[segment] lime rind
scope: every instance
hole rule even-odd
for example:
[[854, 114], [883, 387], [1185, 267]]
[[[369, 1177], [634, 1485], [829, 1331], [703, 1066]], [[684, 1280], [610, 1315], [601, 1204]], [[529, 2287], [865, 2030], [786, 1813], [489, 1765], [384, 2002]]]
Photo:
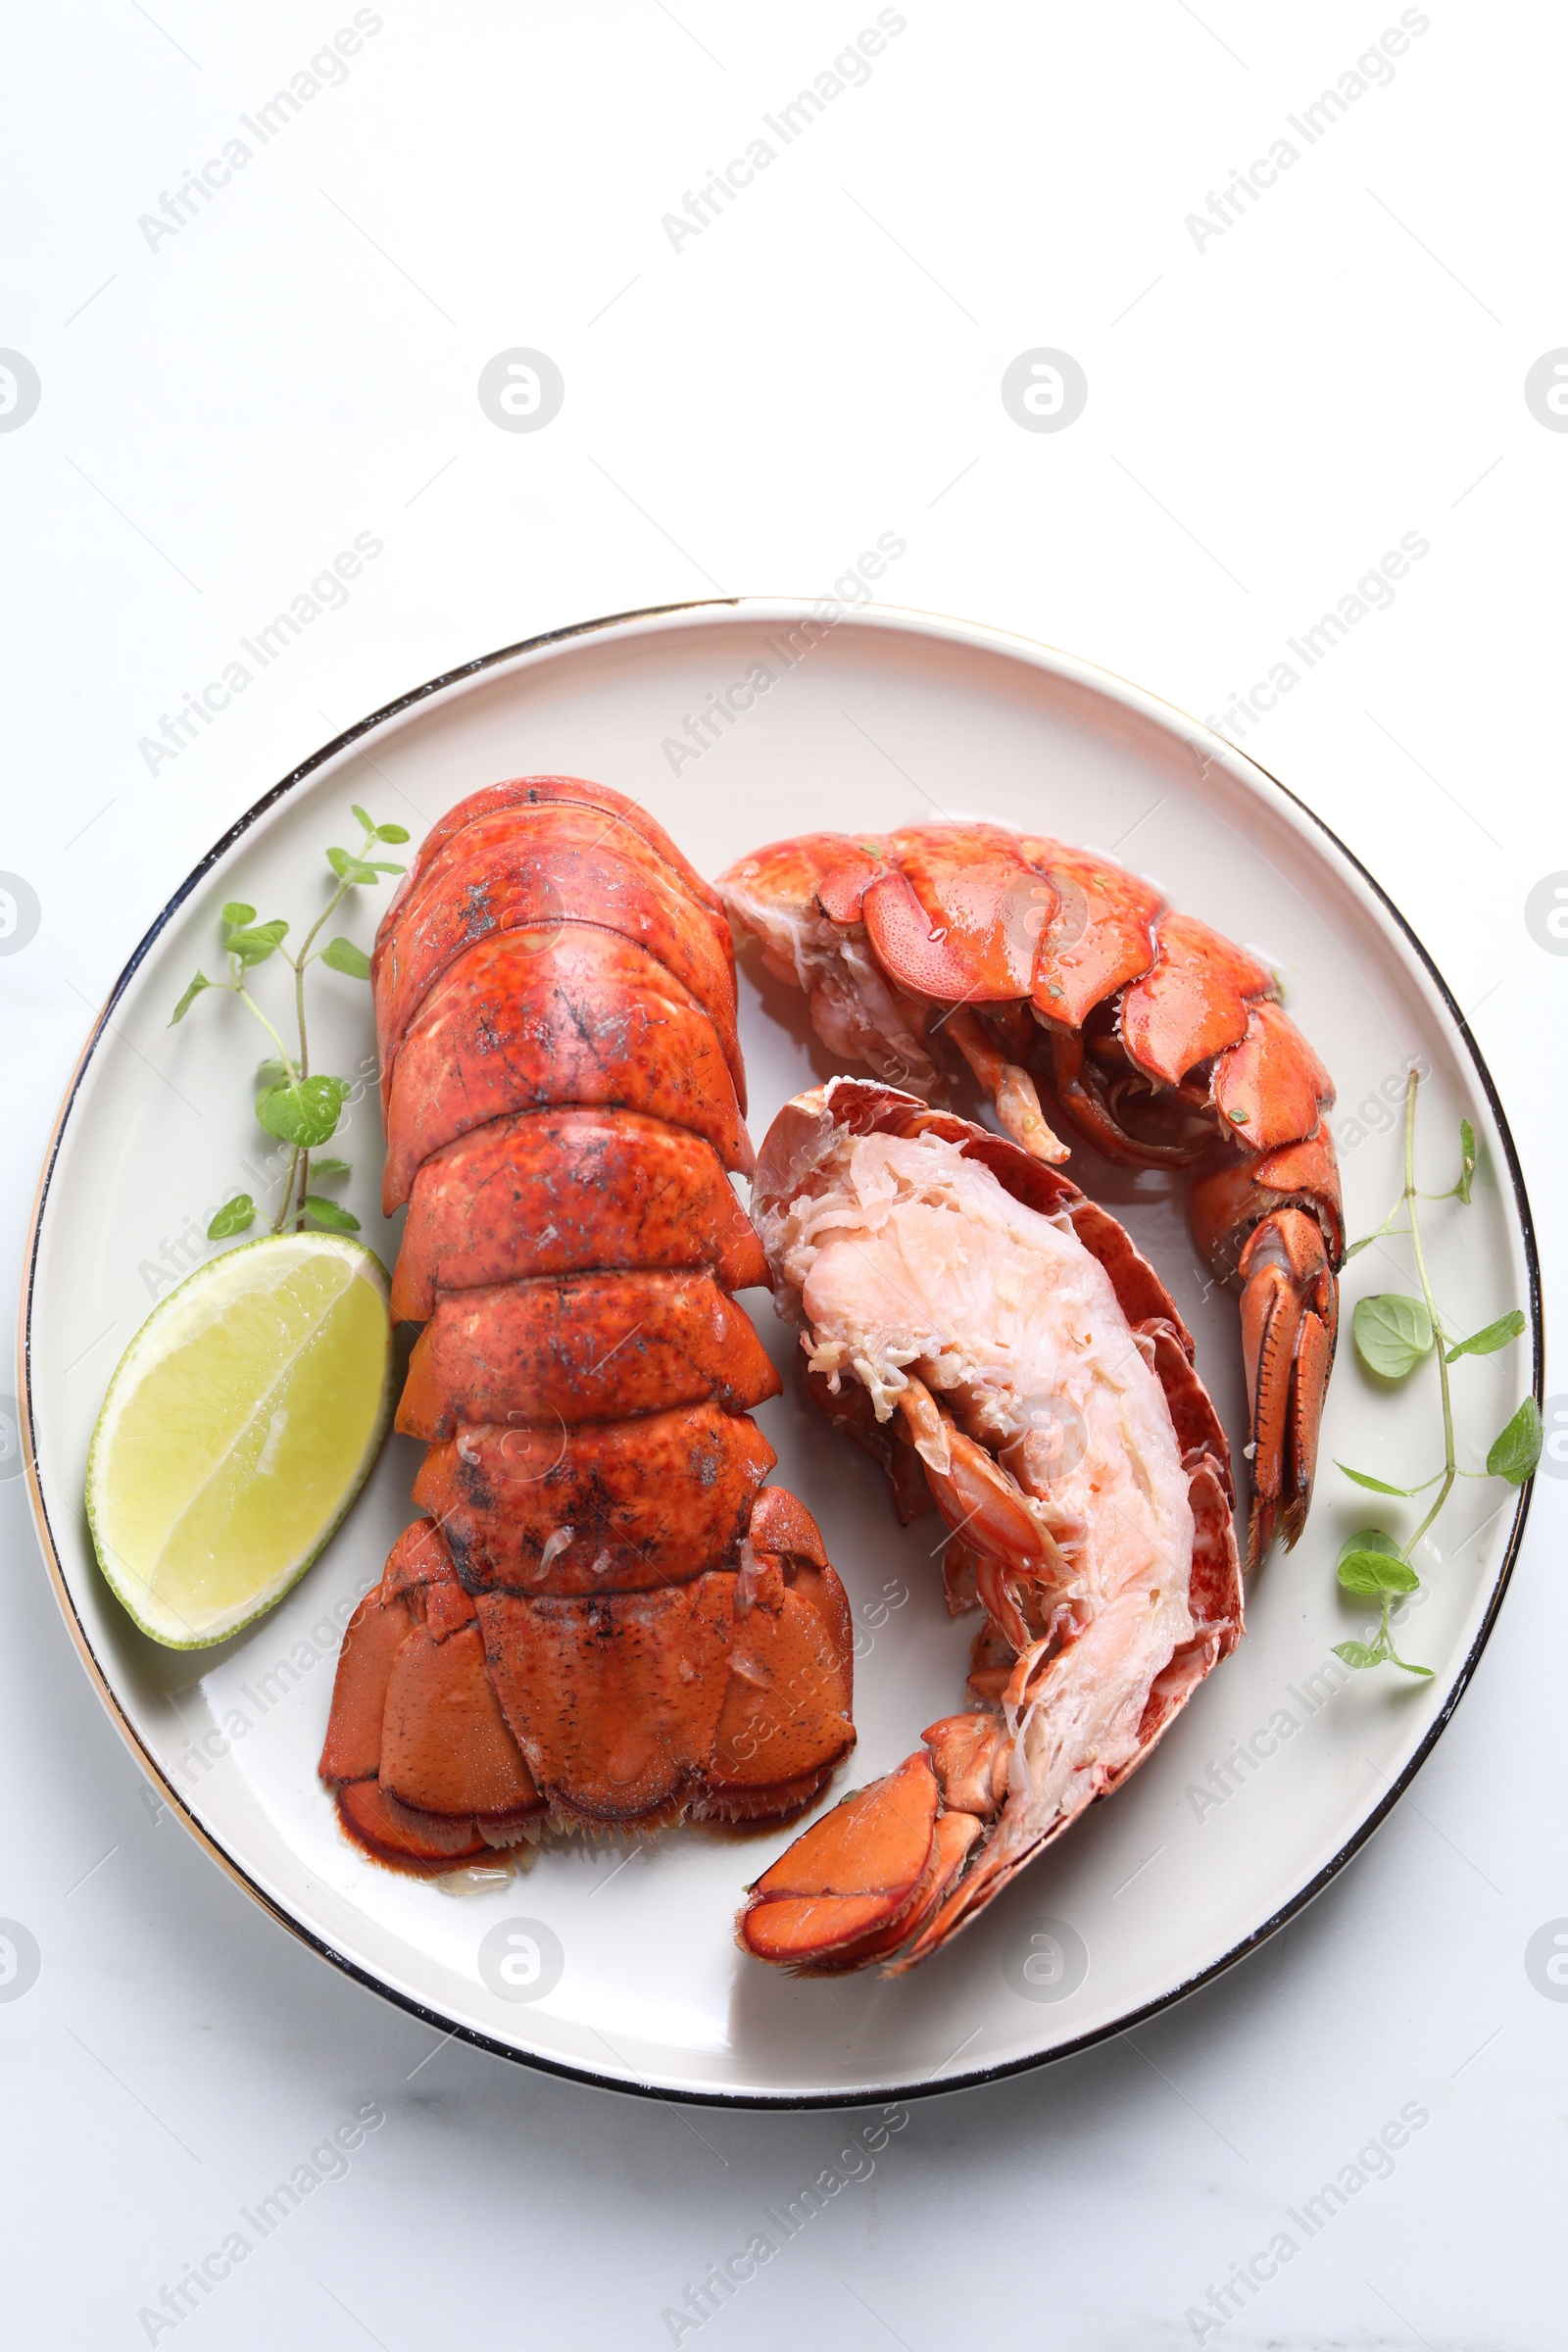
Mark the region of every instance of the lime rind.
[[[331, 1540], [363, 1487], [389, 1427], [396, 1387], [387, 1271], [373, 1251], [347, 1237], [314, 1232], [269, 1237], [241, 1245], [198, 1268], [156, 1307], [130, 1342], [109, 1385], [90, 1446], [86, 1473], [86, 1513], [100, 1566], [111, 1590], [140, 1631], [166, 1648], [204, 1649], [227, 1640], [271, 1610], [300, 1580]], [[217, 1332], [221, 1350], [225, 1302], [267, 1300], [276, 1289], [244, 1278], [259, 1271], [258, 1252], [284, 1282], [290, 1269], [342, 1267], [344, 1278], [318, 1322], [347, 1298], [354, 1281], [365, 1282], [378, 1305], [379, 1378], [357, 1461], [333, 1476], [320, 1514], [268, 1576], [223, 1606], [180, 1609], [159, 1592], [156, 1561], [152, 1579], [135, 1569], [113, 1540], [117, 1514], [112, 1487], [114, 1443], [127, 1410], [182, 1346]], [[187, 1513], [200, 1498], [203, 1481], [196, 1480], [184, 1506]], [[253, 1401], [252, 1422], [270, 1395], [266, 1388]], [[298, 1360], [299, 1348], [281, 1360], [285, 1372]], [[243, 1502], [245, 1481], [234, 1481], [236, 1498]]]

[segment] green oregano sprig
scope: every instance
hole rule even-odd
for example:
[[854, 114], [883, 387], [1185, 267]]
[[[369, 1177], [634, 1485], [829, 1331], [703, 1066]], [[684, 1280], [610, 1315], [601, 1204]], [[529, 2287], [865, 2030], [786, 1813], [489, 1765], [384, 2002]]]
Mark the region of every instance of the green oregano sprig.
[[1455, 1184], [1441, 1194], [1419, 1194], [1414, 1177], [1414, 1128], [1419, 1073], [1412, 1068], [1407, 1084], [1404, 1130], [1404, 1185], [1398, 1200], [1376, 1231], [1349, 1246], [1346, 1262], [1372, 1242], [1394, 1233], [1408, 1232], [1421, 1297], [1384, 1293], [1358, 1301], [1351, 1320], [1356, 1351], [1372, 1374], [1391, 1383], [1404, 1379], [1429, 1355], [1437, 1355], [1445, 1447], [1443, 1467], [1418, 1485], [1403, 1488], [1337, 1463], [1342, 1472], [1357, 1486], [1385, 1495], [1412, 1498], [1435, 1486], [1440, 1490], [1414, 1533], [1401, 1545], [1383, 1530], [1368, 1526], [1350, 1536], [1337, 1561], [1339, 1582], [1343, 1590], [1380, 1601], [1381, 1619], [1374, 1641], [1336, 1643], [1337, 1654], [1353, 1668], [1370, 1668], [1386, 1661], [1416, 1677], [1430, 1678], [1432, 1670], [1400, 1658], [1394, 1645], [1390, 1621], [1394, 1605], [1420, 1586], [1409, 1556], [1433, 1526], [1460, 1477], [1501, 1477], [1518, 1487], [1534, 1473], [1543, 1447], [1542, 1420], [1534, 1396], [1527, 1396], [1490, 1447], [1485, 1473], [1459, 1470], [1448, 1367], [1462, 1356], [1492, 1354], [1525, 1332], [1526, 1317], [1514, 1308], [1462, 1340], [1443, 1328], [1428, 1272], [1417, 1204], [1420, 1200], [1470, 1201], [1477, 1162], [1476, 1140], [1469, 1120], [1460, 1121], [1460, 1168]]
[[[276, 1049], [276, 1055], [260, 1064], [255, 1110], [266, 1133], [290, 1147], [289, 1166], [270, 1231], [280, 1233], [291, 1216], [300, 1232], [310, 1223], [330, 1231], [358, 1232], [359, 1220], [346, 1208], [310, 1186], [351, 1173], [344, 1159], [311, 1156], [335, 1134], [352, 1084], [342, 1078], [310, 1072], [304, 974], [313, 961], [363, 982], [370, 977], [370, 959], [364, 950], [340, 935], [318, 948], [318, 937], [353, 889], [379, 885], [381, 875], [403, 873], [403, 866], [368, 856], [376, 844], [403, 844], [411, 837], [397, 824], [376, 825], [357, 804], [352, 810], [365, 835], [355, 852], [332, 846], [324, 853], [337, 884], [326, 906], [294, 955], [283, 944], [291, 926], [279, 917], [258, 923], [254, 906], [235, 900], [223, 906], [221, 947], [229, 977], [212, 981], [199, 969], [176, 1004], [170, 1025], [179, 1023], [199, 994], [212, 990], [234, 994], [259, 1020]], [[277, 954], [292, 969], [297, 1049], [291, 1054], [277, 1028], [249, 991], [249, 974]], [[258, 1211], [249, 1194], [238, 1194], [220, 1208], [208, 1228], [208, 1239], [226, 1239], [249, 1229]]]

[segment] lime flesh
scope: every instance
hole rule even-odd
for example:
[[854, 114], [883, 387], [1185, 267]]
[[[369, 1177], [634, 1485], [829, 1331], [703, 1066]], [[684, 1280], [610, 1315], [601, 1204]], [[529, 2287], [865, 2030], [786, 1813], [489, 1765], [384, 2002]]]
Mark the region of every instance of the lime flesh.
[[276, 1236], [237, 1248], [204, 1265], [155, 1309], [127, 1349], [113, 1377], [89, 1451], [85, 1503], [105, 1579], [141, 1629], [169, 1647], [202, 1647], [222, 1640], [274, 1604], [318, 1554], [362, 1486], [384, 1437], [392, 1400], [392, 1352], [386, 1270], [365, 1247], [331, 1234]]

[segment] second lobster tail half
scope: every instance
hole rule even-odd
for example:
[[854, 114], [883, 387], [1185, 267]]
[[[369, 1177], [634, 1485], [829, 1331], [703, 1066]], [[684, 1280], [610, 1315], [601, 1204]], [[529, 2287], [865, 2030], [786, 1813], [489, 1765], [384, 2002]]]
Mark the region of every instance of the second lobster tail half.
[[760, 1958], [808, 1973], [912, 1966], [969, 1922], [1033, 1856], [1142, 1763], [1193, 1691], [1241, 1637], [1243, 1610], [1227, 1440], [1192, 1361], [1192, 1342], [1166, 1290], [1118, 1222], [1040, 1157], [910, 1095], [841, 1078], [786, 1105], [767, 1135], [758, 1168], [754, 1207], [776, 1276], [779, 1312], [801, 1326], [807, 1389], [825, 1414], [887, 1465], [902, 1520], [935, 1507], [948, 1527], [944, 1567], [950, 1609], [981, 1609], [966, 1708], [926, 1728], [919, 1751], [808, 1828], [758, 1883], [739, 1925], [742, 1946]]

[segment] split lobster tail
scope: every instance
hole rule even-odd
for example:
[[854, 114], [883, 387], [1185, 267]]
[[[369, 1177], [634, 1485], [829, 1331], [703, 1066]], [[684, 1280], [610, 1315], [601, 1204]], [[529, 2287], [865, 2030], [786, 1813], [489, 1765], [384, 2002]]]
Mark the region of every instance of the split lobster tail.
[[386, 1200], [409, 1207], [392, 1292], [397, 1314], [421, 1324], [396, 1424], [429, 1447], [413, 1492], [420, 1510], [347, 1628], [320, 1767], [348, 1836], [377, 1862], [424, 1876], [474, 1864], [545, 1832], [647, 1833], [683, 1818], [777, 1823], [811, 1804], [854, 1742], [850, 1609], [809, 1512], [766, 1479], [776, 1460], [749, 1409], [779, 1391], [778, 1377], [732, 1292], [769, 1281], [765, 1257], [728, 1179], [748, 1168], [730, 931], [717, 900], [651, 817], [617, 793], [570, 777], [529, 777], [492, 788], [460, 805], [431, 832], [383, 922], [372, 963], [387, 1117]]
[[779, 1312], [802, 1326], [808, 1392], [834, 1422], [885, 1464], [901, 1521], [934, 1507], [949, 1528], [944, 1576], [951, 1612], [984, 1611], [972, 1655], [968, 1709], [928, 1726], [920, 1750], [808, 1829], [756, 1884], [737, 1927], [744, 1951], [799, 1973], [829, 1974], [874, 1965], [900, 1974], [941, 1947], [1096, 1798], [1112, 1792], [1146, 1758], [1189, 1697], [1240, 1639], [1244, 1613], [1228, 1446], [1174, 1301], [1121, 1226], [1038, 1155], [893, 1089], [842, 1078], [785, 1106], [760, 1151], [753, 1207], [773, 1267]]
[[945, 1100], [951, 1046], [994, 1103], [1004, 1131], [1030, 1156], [1049, 1166], [1066, 1159], [1070, 1135], [1119, 1164], [1192, 1169], [1191, 1211], [1196, 1234], [1219, 1279], [1240, 1288], [1251, 1415], [1251, 1562], [1262, 1560], [1277, 1531], [1294, 1544], [1305, 1518], [1336, 1330], [1336, 1273], [1344, 1255], [1339, 1177], [1327, 1120], [1334, 1086], [1310, 1045], [1281, 1008], [1278, 978], [1256, 955], [1167, 906], [1154, 886], [1096, 854], [987, 823], [916, 825], [884, 835], [808, 834], [765, 848], [733, 865], [717, 885], [735, 922], [760, 939], [767, 968], [807, 990], [813, 1024], [829, 1046], [933, 1103]]

